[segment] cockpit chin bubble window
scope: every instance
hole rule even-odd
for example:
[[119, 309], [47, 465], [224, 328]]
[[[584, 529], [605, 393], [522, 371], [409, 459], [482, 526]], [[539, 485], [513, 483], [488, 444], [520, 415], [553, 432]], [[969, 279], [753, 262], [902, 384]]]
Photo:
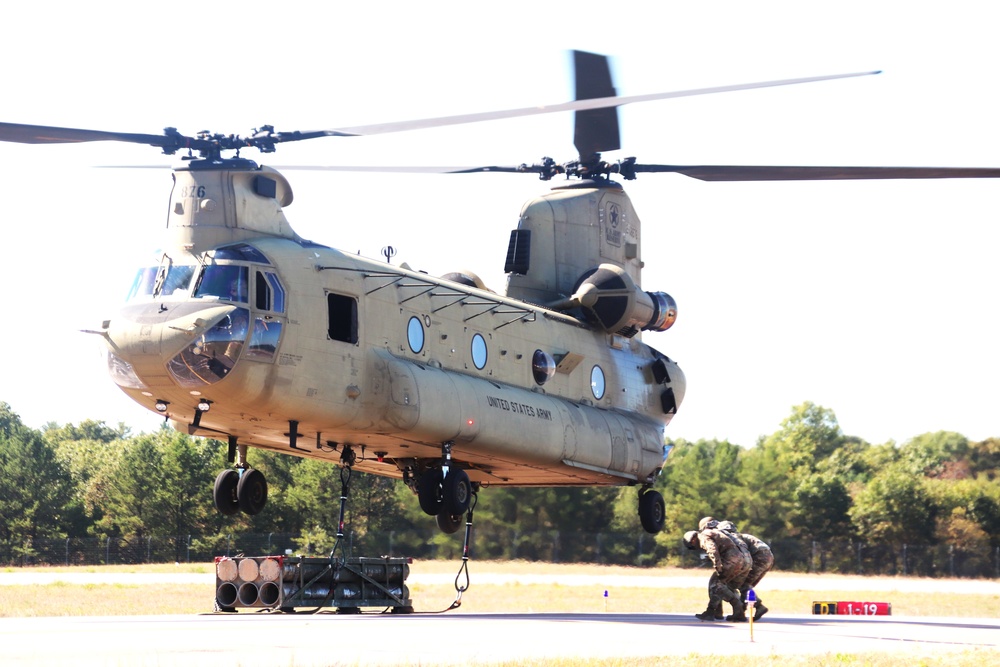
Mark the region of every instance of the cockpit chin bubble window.
[[244, 358], [256, 361], [267, 362], [273, 361], [278, 347], [282, 329], [282, 322], [266, 317], [256, 317], [250, 339], [249, 345]]
[[228, 374], [239, 358], [248, 335], [250, 320], [249, 310], [234, 307], [233, 311], [208, 330], [167, 363], [167, 369], [179, 386], [190, 388], [212, 384], [222, 379]]

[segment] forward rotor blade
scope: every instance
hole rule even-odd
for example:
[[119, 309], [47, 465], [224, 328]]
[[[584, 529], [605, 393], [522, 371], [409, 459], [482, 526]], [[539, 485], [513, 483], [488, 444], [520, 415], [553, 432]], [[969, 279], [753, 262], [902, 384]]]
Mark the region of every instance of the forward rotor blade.
[[514, 172], [518, 171], [518, 167], [465, 167], [461, 166], [393, 165], [302, 165], [268, 164], [273, 168], [283, 171], [318, 171], [388, 173], [433, 173], [437, 174], [458, 173], [470, 173], [480, 171], [505, 171]]
[[166, 154], [185, 148], [203, 151], [238, 148], [254, 145], [266, 152], [273, 150], [273, 144], [329, 136], [362, 136], [422, 129], [568, 111], [598, 110], [633, 103], [716, 93], [795, 84], [878, 74], [878, 71], [864, 72], [782, 80], [624, 97], [611, 96], [573, 101], [560, 104], [423, 119], [306, 132], [272, 133], [268, 132], [246, 138], [230, 135], [187, 137], [170, 128], [162, 135], [139, 134], [74, 128], [6, 123], [0, 123], [0, 141], [33, 144], [77, 143], [100, 141], [113, 141], [151, 145], [162, 148]]
[[116, 141], [145, 144], [161, 147], [171, 147], [177, 142], [175, 138], [165, 135], [159, 135], [137, 134], [57, 127], [8, 123], [0, 123], [0, 141], [33, 144], [75, 143], [99, 141]]
[[676, 173], [705, 181], [776, 181], [809, 180], [926, 179], [967, 178], [1000, 178], [1000, 168], [930, 167], [803, 166], [753, 166], [725, 165], [652, 165], [634, 164], [633, 172]]
[[568, 111], [578, 111], [590, 109], [599, 109], [634, 103], [718, 93], [806, 83], [879, 74], [879, 70], [872, 71], [750, 83], [716, 87], [621, 97], [613, 96], [573, 101], [557, 104], [441, 117], [340, 128], [327, 131], [336, 136], [362, 136], [447, 126]]

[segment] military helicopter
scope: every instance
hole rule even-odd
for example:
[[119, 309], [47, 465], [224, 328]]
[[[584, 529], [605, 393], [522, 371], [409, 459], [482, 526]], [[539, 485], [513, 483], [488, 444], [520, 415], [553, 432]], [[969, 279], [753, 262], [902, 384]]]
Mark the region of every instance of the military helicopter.
[[[664, 527], [664, 497], [651, 488], [668, 455], [664, 431], [685, 398], [685, 376], [675, 361], [642, 342], [641, 331], [666, 331], [677, 319], [677, 306], [669, 294], [642, 289], [641, 222], [620, 183], [644, 172], [677, 173], [704, 180], [999, 177], [1000, 169], [851, 167], [685, 166], [602, 161], [601, 152], [619, 149], [617, 106], [627, 103], [863, 75], [871, 72], [617, 98], [605, 56], [575, 52], [577, 100], [565, 104], [332, 130], [283, 133], [265, 125], [246, 137], [206, 133], [187, 136], [170, 127], [157, 135], [0, 123], [0, 140], [23, 143], [126, 142], [154, 145], [168, 155], [187, 152], [176, 167], [160, 261], [139, 267], [123, 308], [95, 331], [106, 340], [109, 376], [131, 399], [168, 419], [179, 432], [227, 440], [231, 467], [218, 474], [212, 494], [222, 514], [259, 513], [267, 501], [267, 481], [249, 460], [252, 447], [326, 460], [360, 471], [403, 479], [444, 532], [456, 532], [480, 488], [496, 485], [637, 486], [641, 526], [652, 534]], [[578, 160], [449, 170], [453, 173], [506, 171], [536, 174], [543, 182], [564, 175], [550, 191], [524, 204], [506, 252], [506, 291], [497, 294], [470, 271], [431, 276], [415, 270], [345, 252], [299, 237], [284, 215], [293, 198], [289, 182], [280, 172], [239, 155], [247, 147], [270, 155], [280, 142], [400, 131], [561, 111], [575, 111]]]

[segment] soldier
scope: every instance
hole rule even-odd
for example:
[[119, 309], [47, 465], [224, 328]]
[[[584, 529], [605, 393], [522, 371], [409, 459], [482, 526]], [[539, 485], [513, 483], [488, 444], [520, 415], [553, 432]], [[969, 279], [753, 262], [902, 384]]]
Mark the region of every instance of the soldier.
[[[710, 517], [703, 517], [699, 522], [698, 529], [699, 533], [707, 528], [717, 528], [719, 523], [714, 517], [708, 516]], [[725, 616], [723, 612], [721, 599], [714, 604], [710, 602], [709, 608], [711, 609], [714, 620], [725, 620]]]
[[[711, 517], [706, 517], [700, 522], [699, 527], [715, 527], [740, 540], [746, 545], [752, 561], [751, 569], [746, 578], [738, 587], [741, 593], [741, 599], [745, 607], [748, 591], [757, 585], [768, 571], [773, 567], [774, 559], [769, 545], [753, 535], [740, 533], [735, 525], [729, 521], [717, 521]], [[754, 621], [759, 620], [768, 610], [758, 595], [754, 610]], [[717, 619], [722, 617], [721, 601], [713, 611]]]
[[738, 590], [739, 586], [746, 578], [753, 563], [745, 546], [741, 547], [730, 535], [716, 528], [707, 528], [701, 531], [690, 531], [684, 535], [684, 542], [689, 549], [703, 549], [714, 564], [715, 570], [708, 583], [709, 603], [706, 612], [694, 615], [702, 621], [712, 621], [716, 619], [715, 606], [721, 611], [721, 601], [729, 602], [733, 609], [733, 615], [728, 619], [737, 622], [746, 621], [745, 608]]
[[[747, 545], [752, 559], [752, 567], [744, 583], [740, 588], [743, 601], [745, 605], [747, 595], [749, 590], [756, 587], [763, 577], [773, 566], [774, 558], [769, 545], [758, 538], [750, 534], [741, 533], [740, 536]], [[754, 609], [753, 621], [759, 620], [768, 611], [758, 594]]]

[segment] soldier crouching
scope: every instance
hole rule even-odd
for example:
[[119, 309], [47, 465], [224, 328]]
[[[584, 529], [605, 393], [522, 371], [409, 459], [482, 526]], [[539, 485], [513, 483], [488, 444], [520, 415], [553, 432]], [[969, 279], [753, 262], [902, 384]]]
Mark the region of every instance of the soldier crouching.
[[[730, 521], [717, 521], [710, 517], [705, 517], [698, 528], [710, 527], [717, 528], [725, 532], [732, 538], [739, 541], [746, 546], [751, 557], [752, 565], [745, 581], [739, 585], [742, 601], [746, 606], [748, 591], [756, 587], [773, 566], [774, 558], [769, 545], [753, 535], [746, 533], [740, 533], [735, 525]], [[754, 614], [754, 621], [758, 620], [769, 611], [758, 594]], [[721, 617], [721, 603], [717, 609], [716, 618]]]
[[714, 528], [708, 528], [701, 531], [690, 531], [684, 535], [684, 542], [689, 549], [699, 549], [704, 550], [714, 565], [715, 571], [708, 582], [709, 602], [706, 612], [694, 615], [702, 621], [715, 621], [715, 609], [720, 608], [723, 601], [729, 603], [733, 609], [733, 615], [728, 619], [737, 622], [746, 621], [745, 607], [739, 591], [751, 570], [752, 561], [745, 545], [739, 544], [725, 532]]

